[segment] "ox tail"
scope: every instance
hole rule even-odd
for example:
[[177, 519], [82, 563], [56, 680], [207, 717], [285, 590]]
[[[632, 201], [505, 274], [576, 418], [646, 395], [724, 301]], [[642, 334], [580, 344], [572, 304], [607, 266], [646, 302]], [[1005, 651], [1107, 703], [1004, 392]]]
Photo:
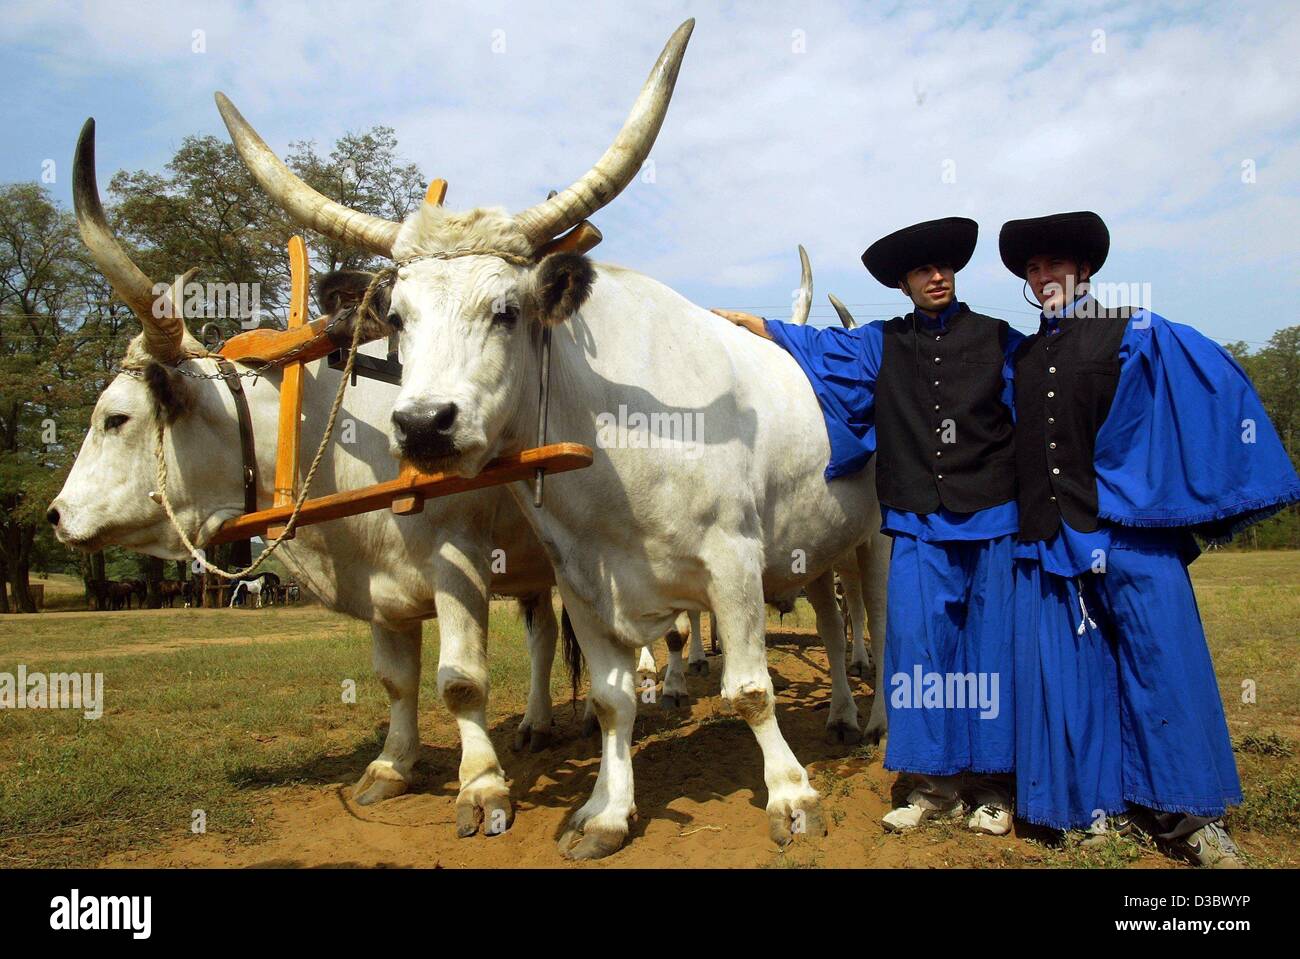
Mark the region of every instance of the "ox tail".
[[571, 686], [571, 702], [576, 703], [584, 664], [582, 653], [567, 610], [562, 605], [561, 628], [564, 661], [567, 668]]

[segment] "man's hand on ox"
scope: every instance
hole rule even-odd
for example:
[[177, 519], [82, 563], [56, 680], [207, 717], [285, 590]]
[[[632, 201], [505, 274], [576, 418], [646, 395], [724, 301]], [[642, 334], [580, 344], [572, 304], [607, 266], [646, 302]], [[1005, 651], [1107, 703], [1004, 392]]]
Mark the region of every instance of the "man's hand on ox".
[[741, 311], [729, 310], [715, 308], [710, 311], [739, 326], [740, 326], [759, 336], [771, 339], [765, 327], [765, 320], [761, 317]]

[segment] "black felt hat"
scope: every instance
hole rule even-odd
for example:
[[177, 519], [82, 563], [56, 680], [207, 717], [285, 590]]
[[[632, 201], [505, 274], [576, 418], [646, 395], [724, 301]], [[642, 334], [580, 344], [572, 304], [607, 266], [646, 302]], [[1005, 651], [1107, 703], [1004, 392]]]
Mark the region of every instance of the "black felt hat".
[[876, 241], [862, 254], [862, 261], [874, 278], [887, 287], [897, 289], [902, 278], [911, 270], [931, 263], [950, 266], [956, 273], [969, 262], [977, 242], [978, 225], [974, 220], [960, 217], [950, 217], [916, 224], [890, 234]]
[[1002, 227], [999, 238], [1000, 255], [1006, 268], [1019, 278], [1026, 279], [1026, 264], [1031, 257], [1039, 255], [1067, 255], [1089, 264], [1093, 276], [1099, 271], [1108, 254], [1110, 239], [1108, 229], [1100, 216], [1089, 211], [1054, 214], [1037, 218], [1007, 221]]

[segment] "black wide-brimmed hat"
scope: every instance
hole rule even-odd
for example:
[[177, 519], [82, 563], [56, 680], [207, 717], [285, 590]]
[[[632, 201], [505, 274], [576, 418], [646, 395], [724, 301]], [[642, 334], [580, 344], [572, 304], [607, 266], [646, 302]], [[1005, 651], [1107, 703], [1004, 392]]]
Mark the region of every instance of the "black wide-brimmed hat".
[[949, 266], [956, 272], [963, 268], [970, 260], [977, 242], [978, 225], [974, 220], [960, 217], [950, 217], [920, 223], [901, 229], [874, 242], [862, 255], [862, 261], [874, 278], [887, 287], [897, 289], [900, 281], [910, 270], [932, 263]]
[[1001, 258], [1007, 269], [1019, 278], [1026, 279], [1026, 264], [1031, 257], [1041, 255], [1066, 255], [1089, 264], [1092, 276], [1098, 272], [1107, 257], [1110, 239], [1108, 229], [1100, 216], [1089, 211], [1054, 214], [1038, 218], [1014, 220], [1006, 222], [1000, 231], [999, 244]]

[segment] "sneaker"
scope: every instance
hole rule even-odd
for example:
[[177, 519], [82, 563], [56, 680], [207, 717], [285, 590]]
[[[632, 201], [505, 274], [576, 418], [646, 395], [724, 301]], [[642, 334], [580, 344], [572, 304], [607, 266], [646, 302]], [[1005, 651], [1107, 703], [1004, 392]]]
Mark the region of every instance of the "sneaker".
[[1081, 846], [1094, 846], [1105, 842], [1110, 836], [1124, 836], [1139, 839], [1145, 838], [1144, 831], [1129, 812], [1122, 812], [1105, 818], [1102, 822], [1089, 827], [1085, 832], [1086, 837], [1080, 842]]
[[1170, 843], [1173, 851], [1183, 854], [1198, 866], [1219, 869], [1231, 868], [1236, 869], [1246, 868], [1246, 864], [1238, 847], [1218, 820], [1204, 826], [1187, 836]]
[[966, 813], [967, 807], [963, 801], [957, 800], [954, 805], [945, 809], [934, 809], [911, 803], [893, 809], [882, 818], [882, 823], [887, 832], [904, 832], [915, 828], [928, 819], [958, 819]]
[[1010, 833], [1012, 822], [1012, 817], [1008, 809], [996, 804], [986, 803], [976, 808], [967, 823], [968, 829], [980, 833], [996, 836], [1002, 836]]

